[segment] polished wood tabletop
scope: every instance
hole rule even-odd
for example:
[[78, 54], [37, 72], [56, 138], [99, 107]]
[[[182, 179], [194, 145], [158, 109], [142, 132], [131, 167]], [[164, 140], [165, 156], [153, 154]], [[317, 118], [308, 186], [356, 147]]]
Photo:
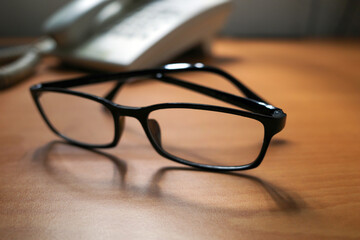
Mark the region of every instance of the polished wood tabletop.
[[[48, 129], [35, 106], [29, 92], [29, 87], [36, 83], [79, 76], [85, 72], [64, 67], [54, 58], [45, 58], [38, 67], [35, 75], [27, 80], [0, 92], [0, 239], [223, 239], [360, 239], [360, 41], [336, 40], [242, 40], [220, 39], [214, 42], [213, 56], [197, 58], [201, 62], [219, 67], [232, 74], [272, 104], [283, 109], [288, 115], [285, 129], [274, 137], [262, 164], [256, 169], [226, 173], [207, 172], [184, 166], [162, 157], [152, 148], [140, 124], [134, 119], [126, 119], [125, 131], [118, 145], [112, 149], [100, 150], [87, 150], [64, 143]], [[154, 81], [143, 81], [125, 86], [115, 100], [119, 105], [142, 106], [164, 102], [193, 102], [217, 104], [214, 100], [186, 90]], [[199, 80], [194, 72], [183, 77], [202, 84], [238, 94], [232, 86], [224, 81], [208, 78]], [[102, 92], [109, 88], [110, 83], [103, 86], [92, 86], [85, 89], [91, 92]], [[193, 61], [194, 55], [182, 57], [179, 61]]]

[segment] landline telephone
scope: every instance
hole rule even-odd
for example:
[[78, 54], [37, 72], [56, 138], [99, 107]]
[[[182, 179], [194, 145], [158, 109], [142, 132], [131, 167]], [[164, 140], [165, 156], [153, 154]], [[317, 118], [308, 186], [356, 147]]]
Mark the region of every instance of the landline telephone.
[[[45, 53], [57, 56], [62, 60], [72, 64], [94, 69], [112, 71], [118, 71], [152, 67], [166, 62], [177, 55], [196, 45], [201, 44], [205, 48], [209, 48], [210, 41], [223, 24], [231, 8], [231, 0], [105, 0], [75, 0], [66, 5], [47, 20], [44, 26], [44, 31], [47, 36], [31, 49], [40, 55]], [[33, 60], [29, 58], [24, 64]], [[18, 66], [17, 71], [22, 67]]]
[[59, 45], [56, 54], [66, 61], [76, 64], [104, 70], [126, 70], [153, 66], [162, 63], [194, 45], [202, 43], [206, 46], [215, 33], [222, 25], [230, 9], [229, 1], [225, 0], [160, 0], [156, 1], [130, 0], [82, 0], [72, 2], [51, 17], [45, 25], [45, 32], [54, 38]]

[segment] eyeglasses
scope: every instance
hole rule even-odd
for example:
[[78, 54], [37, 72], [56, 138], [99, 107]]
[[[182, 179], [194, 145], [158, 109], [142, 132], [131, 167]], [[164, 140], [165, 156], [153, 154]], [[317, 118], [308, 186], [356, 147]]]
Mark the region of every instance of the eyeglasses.
[[[49, 128], [56, 134], [73, 144], [89, 148], [108, 148], [117, 145], [125, 126], [125, 117], [136, 118], [141, 124], [151, 144], [158, 153], [164, 157], [182, 164], [205, 169], [222, 171], [241, 170], [255, 168], [262, 162], [272, 137], [284, 128], [287, 115], [280, 109], [269, 104], [244, 85], [229, 74], [217, 68], [204, 65], [200, 63], [192, 64], [167, 64], [162, 68], [98, 75], [91, 75], [74, 79], [37, 84], [30, 88], [31, 93], [37, 107]], [[153, 79], [194, 91], [232, 105], [236, 108], [202, 104], [186, 103], [164, 103], [141, 107], [133, 107], [120, 105], [112, 102], [115, 96], [124, 84], [135, 78], [148, 78]], [[246, 98], [179, 79], [172, 74], [183, 72], [204, 72], [219, 76], [229, 81], [244, 94]], [[116, 85], [103, 97], [68, 89], [69, 88], [115, 80]]]

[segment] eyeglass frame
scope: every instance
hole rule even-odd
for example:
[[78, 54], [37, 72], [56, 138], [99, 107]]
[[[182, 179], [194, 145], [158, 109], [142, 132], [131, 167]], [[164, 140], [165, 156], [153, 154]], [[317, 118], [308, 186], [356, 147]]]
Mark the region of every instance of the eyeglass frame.
[[[176, 162], [197, 168], [215, 171], [231, 171], [252, 169], [258, 167], [261, 163], [267, 150], [272, 137], [284, 128], [286, 121], [286, 114], [279, 108], [272, 106], [235, 78], [221, 69], [199, 63], [194, 64], [182, 63], [164, 65], [160, 68], [123, 72], [92, 75], [70, 79], [50, 82], [39, 83], [30, 87], [30, 92], [41, 115], [48, 126], [54, 133], [72, 144], [87, 148], [108, 148], [116, 146], [120, 139], [122, 132], [124, 126], [120, 126], [119, 118], [124, 117], [134, 117], [140, 122], [153, 148], [162, 156]], [[264, 135], [263, 144], [259, 154], [255, 160], [248, 164], [236, 166], [222, 166], [202, 164], [186, 160], [175, 156], [169, 153], [159, 145], [161, 144], [151, 132], [148, 121], [150, 113], [156, 110], [163, 109], [171, 109], [174, 108], [205, 110], [232, 114], [257, 120], [264, 126]], [[101, 104], [109, 110], [113, 117], [115, 129], [114, 140], [108, 144], [89, 144], [77, 141], [67, 137], [59, 132], [51, 123], [44, 112], [39, 101], [39, 98], [42, 92], [55, 92], [68, 94], [92, 100]], [[163, 103], [142, 107], [133, 107], [120, 105], [113, 102], [112, 101], [123, 85], [131, 79], [137, 77], [143, 77], [160, 81], [195, 91], [249, 111], [245, 111], [233, 108], [210, 105], [206, 104], [184, 103]], [[195, 72], [197, 71], [207, 72], [216, 74], [231, 82], [234, 86], [244, 94], [247, 98], [242, 97], [175, 78], [164, 74], [186, 72]], [[117, 84], [103, 97], [96, 96], [91, 94], [67, 89], [67, 88], [99, 83], [108, 82], [109, 81], [117, 81]]]

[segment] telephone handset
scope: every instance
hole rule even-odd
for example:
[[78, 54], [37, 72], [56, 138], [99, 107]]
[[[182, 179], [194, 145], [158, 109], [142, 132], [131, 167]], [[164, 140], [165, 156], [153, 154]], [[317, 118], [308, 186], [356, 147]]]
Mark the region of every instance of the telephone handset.
[[97, 69], [115, 71], [151, 67], [164, 63], [184, 51], [198, 44], [206, 46], [222, 25], [230, 9], [230, 0], [157, 0], [153, 1], [143, 0], [78, 0], [70, 3], [59, 11], [45, 23], [45, 32], [57, 41], [57, 48], [53, 53], [65, 61], [74, 64]]
[[55, 40], [59, 46], [64, 47], [74, 46], [86, 40], [86, 38], [95, 33], [99, 27], [124, 12], [126, 5], [131, 1], [127, 0], [77, 0], [71, 2], [58, 11], [45, 22], [44, 27], [44, 32]]
[[44, 28], [46, 36], [32, 44], [22, 47], [14, 47], [0, 51], [0, 60], [13, 61], [0, 67], [0, 89], [11, 86], [32, 74], [41, 56], [45, 54], [57, 56], [65, 62], [85, 67], [101, 70], [118, 71], [152, 67], [167, 62], [172, 58], [198, 44], [202, 44], [205, 48], [209, 48], [210, 40], [220, 28], [225, 20], [230, 10], [231, 0], [74, 0], [61, 9], [46, 21]]

